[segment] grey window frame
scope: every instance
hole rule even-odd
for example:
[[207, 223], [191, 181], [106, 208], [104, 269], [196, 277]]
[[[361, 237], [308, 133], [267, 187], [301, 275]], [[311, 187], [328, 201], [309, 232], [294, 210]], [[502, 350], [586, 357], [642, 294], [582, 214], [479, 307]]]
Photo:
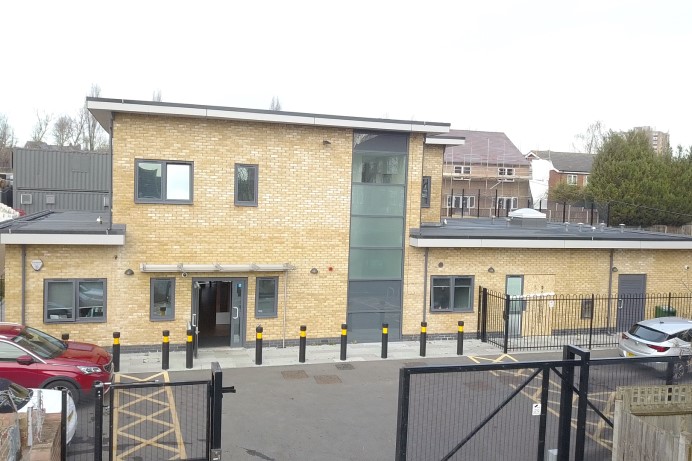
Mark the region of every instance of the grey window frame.
[[[44, 323], [50, 324], [59, 323], [103, 323], [107, 322], [107, 278], [66, 278], [64, 279], [52, 278], [50, 279], [44, 279], [43, 310]], [[71, 319], [50, 319], [47, 314], [48, 288], [49, 283], [64, 283], [69, 282], [73, 284], [74, 305], [72, 306], [73, 310]], [[79, 308], [79, 282], [101, 282], [103, 285], [103, 316], [97, 317], [80, 317], [76, 315]]]
[[[134, 177], [134, 198], [135, 203], [162, 204], [192, 204], [194, 197], [194, 162], [188, 161], [158, 160], [159, 159], [135, 159]], [[159, 163], [162, 167], [162, 172], [161, 183], [162, 181], [161, 199], [139, 198], [139, 163]], [[167, 165], [190, 165], [189, 190], [189, 200], [166, 199], [167, 187]]]
[[[259, 172], [259, 164], [248, 164], [236, 163], [234, 166], [234, 174], [233, 178], [234, 182], [234, 205], [241, 206], [258, 207], [258, 194]], [[254, 201], [242, 201], [238, 200], [238, 180], [237, 182], [238, 167], [253, 168], [255, 171], [255, 178], [253, 195]]]
[[[472, 275], [451, 275], [449, 276], [431, 276], [429, 303], [429, 311], [432, 313], [474, 313], [474, 295], [475, 277]], [[466, 278], [470, 280], [469, 289], [469, 308], [457, 309], [453, 308], [454, 302], [454, 278]], [[448, 299], [449, 306], [446, 308], [442, 308], [438, 309], [433, 307], [433, 296], [435, 285], [435, 281], [445, 279], [449, 281], [450, 292], [449, 301]]]
[[[278, 317], [278, 308], [279, 286], [279, 277], [275, 276], [270, 277], [255, 277], [255, 318], [274, 318]], [[259, 281], [270, 280], [274, 282], [275, 288], [275, 295], [273, 301], [273, 314], [266, 314], [258, 312], [259, 300]]]
[[[170, 321], [175, 319], [175, 303], [176, 281], [175, 277], [151, 277], [150, 280], [150, 307], [149, 311], [150, 317], [150, 321], [156, 322], [161, 321]], [[171, 313], [165, 316], [153, 317], [154, 307], [154, 285], [155, 281], [172, 281], [172, 296], [170, 301], [171, 307]]]
[[[432, 180], [431, 176], [423, 176], [421, 186], [421, 208], [430, 208], [431, 196], [431, 190]], [[427, 195], [424, 193], [427, 189]]]

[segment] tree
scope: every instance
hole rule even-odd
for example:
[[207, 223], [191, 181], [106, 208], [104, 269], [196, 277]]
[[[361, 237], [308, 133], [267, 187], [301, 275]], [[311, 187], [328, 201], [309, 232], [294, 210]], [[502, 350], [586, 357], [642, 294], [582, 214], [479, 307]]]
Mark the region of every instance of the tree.
[[270, 107], [270, 110], [275, 111], [281, 111], [281, 104], [278, 97], [274, 96], [272, 99]]
[[692, 205], [688, 199], [692, 175], [692, 163], [669, 156], [660, 156], [656, 155], [645, 134], [631, 130], [625, 133], [609, 132], [594, 161], [587, 190], [599, 203], [610, 203], [610, 222], [614, 224], [623, 223], [629, 225], [647, 226], [659, 224], [666, 225], [682, 225], [692, 220]]
[[37, 111], [36, 113], [37, 121], [32, 131], [30, 139], [35, 142], [43, 142], [45, 136], [49, 128], [52, 117], [52, 115], [44, 113], [42, 114]]
[[152, 101], [159, 102], [163, 101], [162, 100], [162, 93], [160, 89], [154, 91], [152, 97]]
[[602, 145], [607, 132], [604, 123], [601, 121], [596, 121], [590, 125], [584, 133], [575, 135], [575, 141], [572, 145], [573, 149], [577, 152], [596, 154]]
[[576, 185], [567, 184], [566, 182], [560, 182], [555, 187], [551, 187], [549, 191], [549, 200], [556, 202], [564, 202], [572, 204], [580, 202], [585, 202], [589, 200], [589, 196], [586, 188]]
[[[91, 151], [100, 150], [105, 147], [106, 143], [105, 138], [105, 132], [98, 122], [88, 110], [85, 102], [80, 112], [85, 120], [82, 138], [84, 142], [84, 149]], [[88, 97], [99, 97], [101, 92], [100, 87], [96, 84], [92, 84]]]
[[59, 146], [64, 146], [68, 145], [74, 136], [74, 132], [75, 124], [71, 116], [65, 115], [61, 115], [55, 122], [53, 126], [52, 132], [55, 144]]
[[14, 135], [14, 131], [5, 115], [0, 114], [0, 148], [5, 147], [14, 147], [16, 143], [16, 139]]

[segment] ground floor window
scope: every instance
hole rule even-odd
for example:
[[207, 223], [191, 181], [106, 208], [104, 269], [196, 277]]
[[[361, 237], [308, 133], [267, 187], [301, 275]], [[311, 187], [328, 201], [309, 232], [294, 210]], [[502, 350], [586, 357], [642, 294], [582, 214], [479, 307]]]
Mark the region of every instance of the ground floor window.
[[258, 277], [256, 280], [256, 317], [277, 317], [278, 293], [278, 277]]
[[473, 301], [472, 297], [473, 289], [473, 277], [469, 276], [448, 276], [444, 277], [432, 277], [431, 307], [431, 311], [438, 312], [469, 312], [473, 311]]
[[150, 284], [150, 319], [154, 321], [163, 320], [171, 320], [175, 318], [175, 278], [152, 278]]
[[106, 279], [52, 279], [44, 281], [44, 321], [49, 322], [102, 322], [106, 320]]

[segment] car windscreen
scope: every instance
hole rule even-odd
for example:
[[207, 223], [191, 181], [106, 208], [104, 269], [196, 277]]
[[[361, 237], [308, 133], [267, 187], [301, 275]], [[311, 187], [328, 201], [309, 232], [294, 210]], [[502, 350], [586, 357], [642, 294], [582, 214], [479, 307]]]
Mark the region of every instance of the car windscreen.
[[59, 356], [65, 350], [66, 346], [59, 340], [41, 331], [27, 327], [11, 340], [12, 341], [44, 359], [53, 358]]
[[634, 324], [629, 331], [629, 334], [637, 338], [652, 342], [661, 342], [665, 341], [669, 338], [669, 334], [656, 330], [638, 324]]
[[4, 379], [0, 379], [0, 413], [11, 413], [24, 407], [31, 399], [32, 391], [17, 384]]

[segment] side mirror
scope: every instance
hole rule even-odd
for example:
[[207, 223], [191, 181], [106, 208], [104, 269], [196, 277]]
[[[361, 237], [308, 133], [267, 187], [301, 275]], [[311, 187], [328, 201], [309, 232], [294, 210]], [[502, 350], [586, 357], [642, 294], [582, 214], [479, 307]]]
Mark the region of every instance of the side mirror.
[[29, 355], [22, 355], [15, 360], [21, 365], [30, 365], [35, 362], [33, 358]]

